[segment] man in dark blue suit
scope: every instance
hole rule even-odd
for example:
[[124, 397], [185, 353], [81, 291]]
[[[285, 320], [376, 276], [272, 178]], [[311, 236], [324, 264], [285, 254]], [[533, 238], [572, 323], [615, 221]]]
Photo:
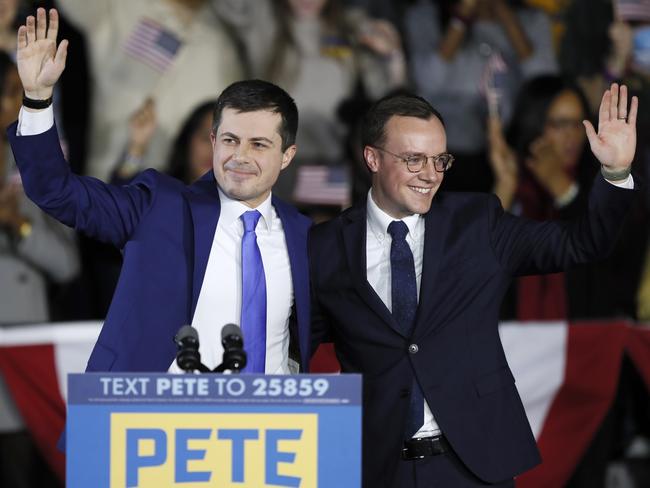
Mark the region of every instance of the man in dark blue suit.
[[216, 105], [212, 132], [213, 170], [190, 186], [149, 169], [127, 186], [111, 186], [93, 178], [72, 174], [62, 154], [50, 106], [53, 87], [64, 69], [67, 40], [56, 46], [58, 13], [51, 9], [47, 28], [45, 9], [38, 9], [36, 18], [30, 16], [18, 32], [17, 62], [26, 97], [17, 123], [7, 129], [27, 195], [52, 216], [82, 232], [123, 249], [124, 264], [110, 310], [88, 364], [88, 371], [174, 371], [175, 345], [172, 338], [183, 324], [191, 323], [200, 330], [202, 356], [208, 368], [220, 364], [220, 328], [227, 322], [241, 323], [252, 372], [287, 373], [309, 367], [309, 301], [306, 241], [310, 221], [290, 206], [271, 196], [272, 185], [294, 156], [298, 114], [293, 100], [280, 87], [261, 81], [237, 82], [222, 92]]
[[614, 85], [604, 95], [600, 108], [598, 132], [585, 121], [591, 149], [602, 165], [591, 192], [588, 211], [576, 222], [534, 222], [505, 213], [495, 195], [436, 192], [454, 159], [447, 152], [443, 119], [424, 99], [409, 95], [388, 96], [370, 108], [363, 129], [364, 158], [373, 178], [366, 204], [346, 211], [336, 219], [313, 228], [309, 238], [314, 344], [326, 339], [333, 341], [343, 372], [363, 372], [363, 487], [442, 487], [514, 486], [513, 478], [540, 462], [539, 454], [499, 338], [498, 319], [501, 301], [513, 276], [561, 271], [572, 265], [601, 258], [611, 250], [634, 193], [630, 168], [636, 145], [635, 125], [638, 101], [633, 98], [628, 115], [627, 88]]

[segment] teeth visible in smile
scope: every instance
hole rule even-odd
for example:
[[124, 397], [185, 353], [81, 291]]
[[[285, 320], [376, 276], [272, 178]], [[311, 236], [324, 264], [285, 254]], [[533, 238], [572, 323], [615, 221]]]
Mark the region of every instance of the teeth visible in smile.
[[409, 188], [419, 193], [424, 194], [428, 194], [431, 190], [431, 188], [426, 188], [411, 186], [409, 186]]

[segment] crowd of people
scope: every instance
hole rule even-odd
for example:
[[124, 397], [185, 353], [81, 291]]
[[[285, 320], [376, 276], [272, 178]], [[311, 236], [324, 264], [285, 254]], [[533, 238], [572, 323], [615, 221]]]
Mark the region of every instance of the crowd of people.
[[[624, 318], [640, 322], [650, 320], [650, 186], [650, 147], [644, 135], [650, 130], [650, 111], [642, 107], [650, 98], [650, 5], [618, 0], [258, 0], [62, 0], [39, 2], [7, 0], [0, 2], [0, 119], [4, 128], [17, 117], [23, 95], [15, 63], [17, 28], [37, 6], [55, 6], [61, 13], [60, 38], [76, 39], [63, 76], [54, 94], [54, 114], [61, 145], [72, 167], [79, 173], [124, 186], [150, 167], [190, 184], [212, 169], [212, 119], [217, 95], [234, 81], [253, 78], [271, 81], [293, 96], [300, 114], [296, 156], [280, 176], [272, 192], [316, 221], [327, 220], [366, 198], [372, 181], [362, 151], [361, 117], [372, 102], [390, 93], [415, 92], [431, 103], [444, 119], [448, 151], [454, 158], [440, 191], [494, 192], [507, 212], [537, 220], [569, 220], [584, 210], [599, 164], [590, 150], [582, 120], [597, 120], [601, 93], [613, 81], [623, 82], [642, 100], [638, 118], [639, 143], [631, 169], [635, 183], [641, 190], [623, 227], [617, 246], [607, 260], [559, 273], [516, 279], [501, 310], [502, 320], [570, 320]], [[4, 130], [0, 139], [0, 260], [2, 287], [0, 324], [105, 318], [123, 262], [120, 251], [74, 233], [47, 216], [24, 196]], [[19, 416], [0, 417], [0, 433], [23, 430]], [[0, 409], [8, 401], [0, 380]]]
[[[83, 39], [85, 49], [76, 46], [54, 101], [61, 142], [73, 168], [106, 181], [125, 184], [147, 167], [160, 169], [189, 183], [211, 168], [210, 103], [232, 81], [245, 78], [267, 79], [286, 89], [296, 101], [300, 114], [297, 157], [278, 180], [273, 192], [317, 220], [325, 220], [365, 197], [371, 182], [360, 150], [359, 131], [360, 117], [373, 100], [400, 90], [413, 90], [433, 104], [445, 119], [449, 150], [457, 160], [445, 179], [443, 190], [495, 191], [508, 211], [533, 218], [567, 218], [580, 210], [597, 167], [587, 150], [581, 120], [595, 117], [595, 94], [613, 80], [625, 81], [635, 95], [646, 92], [650, 66], [644, 65], [643, 37], [650, 14], [621, 8], [616, 0], [596, 9], [609, 22], [606, 32], [589, 32], [594, 39], [605, 39], [598, 59], [594, 59], [592, 44], [569, 42], [579, 26], [575, 19], [592, 2], [516, 1], [497, 0], [391, 1], [149, 0], [120, 6], [108, 1], [84, 2], [60, 0], [63, 35]], [[650, 318], [650, 273], [645, 271], [647, 214], [650, 198], [647, 194], [640, 202], [613, 257], [607, 262], [568, 274], [521, 280], [515, 285], [503, 311], [503, 318], [531, 319], [624, 317], [643, 320]], [[80, 237], [81, 272], [64, 287], [55, 287], [55, 319], [104, 317], [119, 273], [121, 257], [117, 251]], [[17, 0], [4, 2], [2, 50], [14, 57], [16, 22], [30, 6]], [[650, 152], [642, 140], [633, 172], [643, 182], [650, 163]], [[650, 122], [642, 109], [639, 122], [641, 134]], [[8, 121], [17, 109], [3, 102]], [[614, 296], [602, 283], [616, 281]], [[71, 300], [81, 292], [86, 300]]]

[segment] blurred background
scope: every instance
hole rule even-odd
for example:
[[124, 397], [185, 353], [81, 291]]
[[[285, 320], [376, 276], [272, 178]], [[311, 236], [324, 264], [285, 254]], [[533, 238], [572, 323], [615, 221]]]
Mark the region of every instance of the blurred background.
[[[55, 117], [63, 149], [75, 172], [126, 185], [140, 171], [152, 167], [190, 183], [211, 168], [210, 127], [214, 100], [229, 83], [245, 78], [262, 78], [280, 85], [295, 98], [300, 114], [297, 157], [281, 177], [273, 192], [319, 222], [330, 218], [346, 207], [364, 201], [371, 183], [358, 140], [362, 113], [375, 99], [400, 90], [413, 91], [430, 101], [445, 118], [449, 150], [457, 159], [442, 184], [442, 190], [494, 192], [508, 211], [535, 219], [568, 219], [582, 211], [598, 165], [589, 150], [581, 120], [594, 120], [603, 90], [613, 81], [624, 82], [640, 100], [637, 152], [632, 171], [639, 195], [612, 256], [606, 261], [559, 274], [523, 278], [514, 282], [504, 303], [502, 338], [523, 399], [545, 460], [543, 466], [518, 480], [517, 486], [650, 487], [650, 327], [650, 248], [648, 244], [650, 193], [647, 183], [650, 161], [650, 0], [73, 0], [43, 1], [0, 0], [0, 123], [4, 128], [16, 119], [23, 94], [15, 64], [16, 28], [38, 7], [58, 7], [62, 20], [59, 37], [71, 40], [66, 69], [55, 93]], [[4, 131], [0, 138], [0, 487], [63, 487], [63, 459], [53, 446], [64, 419], [65, 371], [80, 371], [110, 303], [121, 267], [121, 251], [81, 236], [53, 221], [25, 198]], [[336, 371], [331, 349], [324, 346], [313, 364], [318, 371]]]

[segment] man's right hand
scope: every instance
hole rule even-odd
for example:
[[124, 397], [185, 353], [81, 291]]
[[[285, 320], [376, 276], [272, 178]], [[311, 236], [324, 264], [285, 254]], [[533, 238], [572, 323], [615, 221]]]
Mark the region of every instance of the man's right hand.
[[68, 40], [62, 40], [57, 49], [56, 43], [59, 21], [58, 11], [51, 9], [49, 13], [49, 26], [48, 26], [45, 9], [38, 7], [36, 18], [32, 16], [27, 17], [26, 24], [19, 27], [17, 35], [17, 65], [19, 74], [26, 97], [43, 101], [51, 97], [54, 86], [64, 69], [67, 53]]

